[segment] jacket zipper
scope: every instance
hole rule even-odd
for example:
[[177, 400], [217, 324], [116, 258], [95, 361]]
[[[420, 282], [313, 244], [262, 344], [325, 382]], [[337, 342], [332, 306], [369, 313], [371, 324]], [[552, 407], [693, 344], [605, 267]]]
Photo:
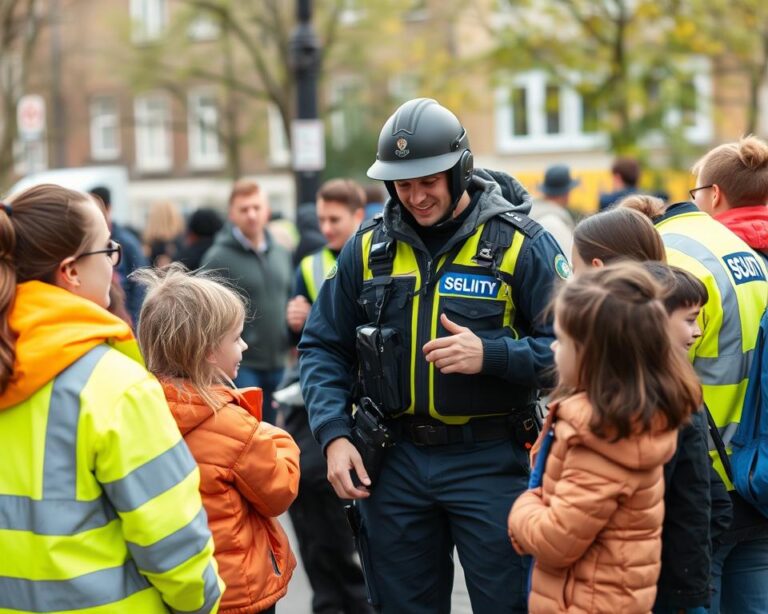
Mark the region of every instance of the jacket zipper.
[[429, 398], [430, 394], [429, 377], [429, 364], [426, 360], [421, 349], [430, 337], [430, 330], [433, 295], [431, 291], [432, 259], [426, 255], [426, 271], [422, 279], [422, 289], [426, 290], [420, 297], [417, 329], [416, 350], [417, 361], [415, 374], [416, 402], [414, 406], [414, 414], [429, 416]]

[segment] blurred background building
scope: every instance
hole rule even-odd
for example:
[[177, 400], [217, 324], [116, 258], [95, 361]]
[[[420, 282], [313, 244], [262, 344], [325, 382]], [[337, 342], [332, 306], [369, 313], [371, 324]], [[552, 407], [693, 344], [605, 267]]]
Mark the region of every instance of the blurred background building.
[[[632, 155], [642, 160], [644, 186], [682, 200], [691, 181], [686, 169], [699, 152], [748, 132], [768, 136], [768, 3], [757, 0], [326, 0], [315, 4], [314, 26], [322, 46], [319, 105], [325, 128], [325, 178], [342, 175], [364, 179], [382, 122], [401, 101], [418, 96], [434, 97], [457, 113], [468, 128], [477, 165], [509, 171], [533, 191], [548, 165], [564, 162], [581, 183], [571, 196], [572, 207], [587, 212], [595, 209], [599, 192], [612, 190], [610, 166], [615, 155]], [[246, 175], [259, 180], [269, 193], [274, 209], [291, 218], [295, 205], [295, 181], [291, 166], [291, 120], [294, 115], [295, 85], [290, 62], [289, 42], [296, 18], [293, 1], [234, 2], [227, 0], [0, 0], [0, 192], [5, 192], [23, 175], [53, 167], [119, 166], [127, 172], [128, 223], [142, 227], [151, 201], [173, 199], [187, 212], [205, 204], [224, 207], [232, 178]]]

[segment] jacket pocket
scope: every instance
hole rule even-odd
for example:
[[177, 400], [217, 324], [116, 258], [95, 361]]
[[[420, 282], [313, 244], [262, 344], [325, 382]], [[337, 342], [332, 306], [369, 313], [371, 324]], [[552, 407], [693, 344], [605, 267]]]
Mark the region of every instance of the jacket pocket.
[[[479, 374], [470, 375], [458, 374], [443, 374], [435, 367], [434, 372], [434, 400], [435, 408], [439, 414], [447, 416], [468, 416], [507, 412], [510, 408], [510, 384], [495, 376]], [[458, 298], [441, 298], [439, 311], [443, 313], [453, 322], [466, 327], [482, 338], [497, 338], [508, 333], [503, 328], [503, 321], [506, 302], [497, 300]], [[437, 337], [443, 337], [449, 334], [438, 320]]]

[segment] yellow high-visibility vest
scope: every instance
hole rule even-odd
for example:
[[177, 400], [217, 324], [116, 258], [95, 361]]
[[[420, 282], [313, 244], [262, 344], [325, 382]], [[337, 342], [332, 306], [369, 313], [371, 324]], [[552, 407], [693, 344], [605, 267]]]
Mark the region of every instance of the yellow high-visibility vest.
[[5, 468], [0, 475], [0, 613], [75, 612], [86, 614], [162, 614], [172, 611], [215, 613], [224, 587], [212, 557], [213, 543], [199, 495], [199, 471], [167, 407], [161, 385], [135, 360], [107, 344], [92, 349], [23, 402], [0, 411], [0, 444]]
[[[739, 423], [748, 381], [748, 375], [761, 318], [768, 302], [768, 275], [761, 259], [737, 236], [707, 214], [688, 206], [680, 213], [664, 219], [656, 224], [665, 244], [668, 262], [693, 274], [704, 284], [710, 296], [699, 317], [702, 335], [691, 349], [691, 358], [702, 385], [704, 399], [720, 432], [727, 449]], [[713, 453], [716, 468], [729, 488], [733, 488], [727, 479], [719, 458]]]
[[300, 268], [305, 285], [309, 296], [307, 297], [311, 303], [314, 303], [322, 285], [327, 275], [336, 262], [336, 258], [332, 251], [325, 247], [320, 250], [303, 258], [300, 263]]

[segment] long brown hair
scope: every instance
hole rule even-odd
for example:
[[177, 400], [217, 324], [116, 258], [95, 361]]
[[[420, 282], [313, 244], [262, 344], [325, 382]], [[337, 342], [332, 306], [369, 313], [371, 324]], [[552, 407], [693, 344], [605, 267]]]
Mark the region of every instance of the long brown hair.
[[661, 413], [667, 429], [673, 429], [684, 423], [692, 412], [696, 411], [701, 401], [701, 389], [692, 367], [683, 354], [672, 345], [667, 313], [663, 303], [664, 290], [640, 264], [629, 262], [621, 262], [589, 271], [562, 286], [555, 300], [555, 315], [559, 328], [575, 342], [579, 363], [576, 391], [560, 385], [554, 395], [563, 396], [579, 390], [585, 391], [593, 407], [591, 430], [601, 436], [614, 440], [651, 429], [656, 415]]
[[51, 184], [42, 184], [28, 189], [12, 197], [0, 209], [0, 393], [4, 392], [12, 375], [15, 352], [15, 340], [9, 328], [8, 315], [15, 298], [17, 283], [35, 280], [53, 283], [56, 270], [61, 261], [82, 251], [89, 242], [91, 227], [85, 203], [92, 199], [85, 194]]
[[227, 333], [244, 320], [246, 311], [242, 297], [221, 278], [208, 271], [187, 272], [183, 265], [175, 263], [164, 269], [140, 269], [130, 276], [149, 288], [139, 316], [137, 337], [149, 371], [161, 379], [185, 379], [215, 412], [225, 403], [210, 389], [216, 385], [231, 383], [227, 376], [208, 363], [206, 358], [218, 348]]
[[636, 211], [625, 208], [613, 208], [582, 220], [573, 231], [574, 246], [578, 254], [585, 263], [590, 263], [595, 257], [606, 263], [621, 258], [637, 261], [655, 260], [666, 261], [664, 245], [660, 236], [649, 219]]

